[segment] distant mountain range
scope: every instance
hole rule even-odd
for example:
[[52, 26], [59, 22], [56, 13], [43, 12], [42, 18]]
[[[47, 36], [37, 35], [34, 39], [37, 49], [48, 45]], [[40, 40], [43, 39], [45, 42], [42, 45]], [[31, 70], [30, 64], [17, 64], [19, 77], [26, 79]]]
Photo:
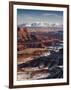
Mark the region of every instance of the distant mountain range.
[[28, 24], [30, 23], [25, 23], [17, 26], [21, 27], [63, 27], [63, 25], [61, 24], [55, 23], [57, 24], [51, 24], [39, 22], [35, 22], [37, 23], [32, 23]]

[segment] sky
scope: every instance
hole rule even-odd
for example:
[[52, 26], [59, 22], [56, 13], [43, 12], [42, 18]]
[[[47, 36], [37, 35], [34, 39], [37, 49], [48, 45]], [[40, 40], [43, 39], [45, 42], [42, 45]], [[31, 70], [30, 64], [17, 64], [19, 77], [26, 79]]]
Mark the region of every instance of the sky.
[[55, 24], [62, 25], [63, 23], [63, 11], [58, 11], [44, 10], [36, 10], [22, 9], [17, 9], [17, 25], [26, 24], [27, 23], [28, 24], [40, 22], [40, 23], [44, 22], [42, 23]]

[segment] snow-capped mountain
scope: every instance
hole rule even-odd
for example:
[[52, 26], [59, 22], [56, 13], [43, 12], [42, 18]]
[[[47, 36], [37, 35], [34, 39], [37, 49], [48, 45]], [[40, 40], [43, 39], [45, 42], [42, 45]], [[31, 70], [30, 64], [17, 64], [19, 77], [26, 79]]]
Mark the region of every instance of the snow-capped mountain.
[[50, 24], [43, 22], [37, 22], [33, 23], [25, 23], [17, 26], [19, 26], [22, 27], [20, 26], [25, 27], [63, 27], [63, 25], [58, 23], [54, 24]]

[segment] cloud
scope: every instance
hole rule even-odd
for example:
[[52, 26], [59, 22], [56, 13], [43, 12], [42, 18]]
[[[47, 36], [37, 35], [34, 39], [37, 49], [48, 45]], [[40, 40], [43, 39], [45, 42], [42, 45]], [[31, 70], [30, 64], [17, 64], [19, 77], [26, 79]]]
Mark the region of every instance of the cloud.
[[57, 17], [59, 15], [55, 14], [44, 13], [44, 14], [41, 15], [46, 17], [49, 16], [56, 16]]

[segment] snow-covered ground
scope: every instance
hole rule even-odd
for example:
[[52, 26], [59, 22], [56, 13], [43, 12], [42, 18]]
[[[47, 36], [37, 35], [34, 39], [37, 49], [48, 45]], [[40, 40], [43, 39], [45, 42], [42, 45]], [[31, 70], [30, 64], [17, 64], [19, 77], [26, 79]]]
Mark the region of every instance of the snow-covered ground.
[[26, 80], [31, 79], [29, 80], [35, 79], [35, 80], [40, 78], [49, 77], [47, 76], [51, 74], [48, 73], [48, 67], [44, 68], [43, 70], [38, 68], [39, 67], [34, 67], [36, 68], [27, 68], [23, 69], [25, 68], [21, 69], [25, 71], [19, 71], [17, 74], [17, 80]]

